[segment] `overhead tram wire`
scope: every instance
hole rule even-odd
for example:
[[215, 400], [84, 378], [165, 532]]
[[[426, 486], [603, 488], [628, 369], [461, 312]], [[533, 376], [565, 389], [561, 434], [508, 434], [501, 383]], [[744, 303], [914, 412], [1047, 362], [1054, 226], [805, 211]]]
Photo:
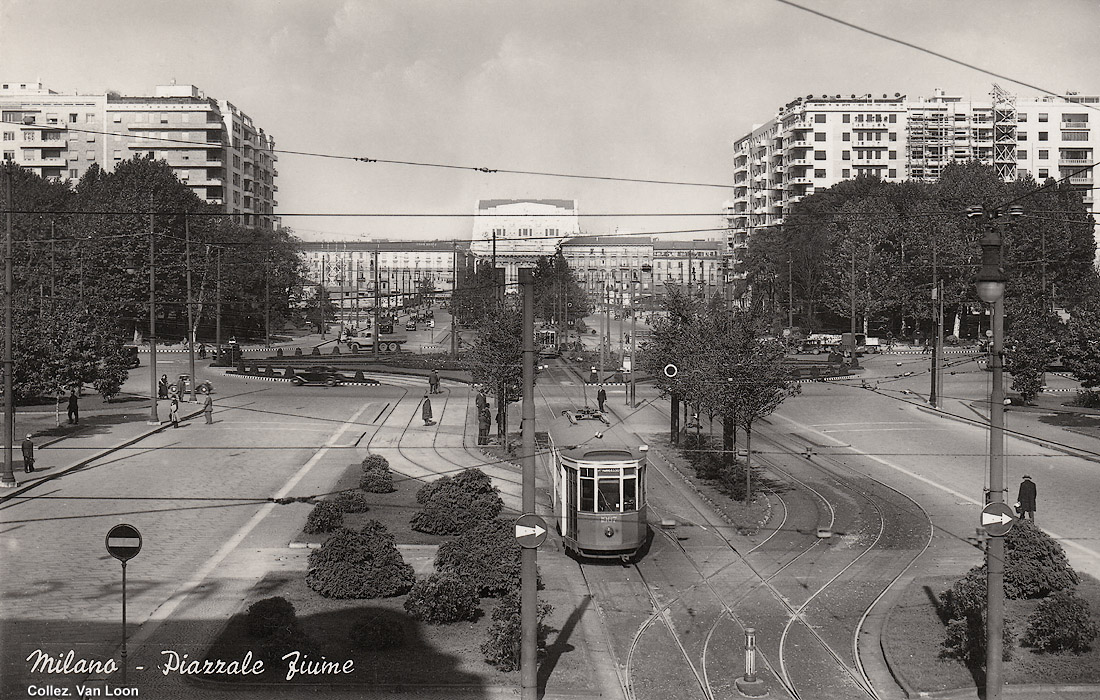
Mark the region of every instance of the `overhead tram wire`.
[[979, 72], [1003, 80], [1032, 89], [1049, 96], [1064, 99], [1069, 103], [1093, 110], [1100, 110], [1100, 107], [1087, 103], [1069, 101], [1067, 96], [1045, 88], [1002, 74], [990, 70], [916, 44], [884, 34], [811, 8], [803, 6], [789, 0], [774, 0], [777, 2], [806, 12], [858, 31], [883, 39]]

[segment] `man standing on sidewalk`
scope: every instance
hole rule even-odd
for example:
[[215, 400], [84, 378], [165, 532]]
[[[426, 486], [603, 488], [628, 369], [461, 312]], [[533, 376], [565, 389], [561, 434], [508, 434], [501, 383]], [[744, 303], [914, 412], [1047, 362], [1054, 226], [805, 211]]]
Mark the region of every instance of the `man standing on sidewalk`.
[[68, 410], [67, 408], [68, 422], [71, 424], [79, 424], [79, 408], [77, 391], [75, 389], [71, 391], [68, 401]]
[[597, 396], [598, 408], [600, 412], [604, 412], [604, 406], [607, 399], [607, 395], [605, 390], [602, 386], [597, 392]]
[[1017, 508], [1018, 514], [1021, 519], [1029, 519], [1034, 523], [1035, 517], [1037, 489], [1030, 476], [1025, 474], [1019, 488], [1017, 499]]
[[208, 425], [213, 423], [212, 419], [213, 405], [211, 394], [207, 393], [204, 400], [203, 407], [203, 412], [205, 417], [205, 421]]
[[179, 401], [177, 396], [173, 395], [171, 399], [169, 411], [169, 418], [173, 428], [179, 428]]
[[34, 466], [34, 446], [31, 434], [27, 434], [25, 439], [22, 443], [22, 452], [25, 472], [30, 473], [35, 471]]

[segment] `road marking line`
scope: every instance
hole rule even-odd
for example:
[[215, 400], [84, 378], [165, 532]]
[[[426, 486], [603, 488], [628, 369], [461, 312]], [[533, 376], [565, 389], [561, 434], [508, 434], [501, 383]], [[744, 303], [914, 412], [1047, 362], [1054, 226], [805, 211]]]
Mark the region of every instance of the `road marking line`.
[[[262, 506], [259, 511], [228, 540], [223, 544], [221, 548], [203, 564], [191, 579], [179, 587], [162, 603], [153, 612], [129, 642], [130, 653], [136, 655], [136, 651], [154, 634], [159, 627], [191, 593], [198, 589], [207, 577], [251, 532], [278, 504], [270, 502]], [[364, 404], [332, 434], [323, 446], [290, 478], [273, 498], [278, 499], [286, 496], [319, 460], [325, 456], [331, 447], [337, 446], [338, 441], [349, 428], [356, 425], [358, 418], [375, 402], [371, 401]]]

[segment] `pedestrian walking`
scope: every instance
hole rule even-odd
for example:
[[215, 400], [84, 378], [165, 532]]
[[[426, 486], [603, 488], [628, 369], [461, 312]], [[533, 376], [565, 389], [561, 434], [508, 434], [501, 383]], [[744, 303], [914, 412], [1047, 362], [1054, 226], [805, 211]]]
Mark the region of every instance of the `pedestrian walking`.
[[430, 377], [430, 381], [431, 393], [436, 394], [441, 393], [440, 386], [440, 379], [438, 371], [436, 369], [432, 369]]
[[485, 394], [485, 390], [483, 389], [478, 391], [475, 402], [477, 407], [478, 412], [480, 413], [482, 409], [487, 408], [488, 404]]
[[179, 408], [179, 401], [177, 396], [173, 396], [170, 403], [169, 414], [169, 420], [171, 421], [173, 428], [179, 428], [179, 418], [178, 414]]
[[1016, 506], [1017, 513], [1021, 519], [1030, 519], [1033, 523], [1035, 518], [1037, 489], [1030, 476], [1025, 474], [1019, 487]]
[[34, 445], [31, 434], [27, 434], [21, 446], [24, 464], [24, 469], [27, 474], [35, 471], [34, 464]]
[[207, 393], [204, 400], [203, 409], [206, 424], [212, 424], [213, 404], [211, 395]]
[[598, 408], [600, 412], [604, 412], [604, 405], [607, 399], [607, 395], [605, 389], [601, 387], [598, 391], [597, 396]]
[[206, 359], [206, 343], [200, 343], [198, 348], [199, 352], [199, 359]]
[[78, 396], [76, 390], [72, 390], [69, 397], [67, 410], [68, 422], [71, 424], [79, 424], [79, 411]]
[[158, 396], [163, 399], [168, 398], [169, 388], [168, 382], [167, 375], [162, 375], [159, 381], [158, 386]]
[[422, 412], [422, 416], [425, 426], [429, 426], [433, 424], [432, 417], [432, 409], [429, 396], [427, 394], [423, 396]]
[[488, 437], [491, 426], [491, 413], [487, 404], [482, 407], [478, 413], [478, 445], [484, 445], [488, 444]]

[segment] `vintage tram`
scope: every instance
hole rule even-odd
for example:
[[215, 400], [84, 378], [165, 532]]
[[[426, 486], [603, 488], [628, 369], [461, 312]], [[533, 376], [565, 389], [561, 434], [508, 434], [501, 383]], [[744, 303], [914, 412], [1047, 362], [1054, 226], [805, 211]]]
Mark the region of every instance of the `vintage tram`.
[[649, 536], [646, 502], [646, 455], [648, 447], [621, 426], [608, 426], [602, 414], [595, 410], [564, 411], [549, 431], [548, 466], [552, 473], [555, 522], [568, 552], [578, 557], [618, 559], [628, 562], [635, 558]]

